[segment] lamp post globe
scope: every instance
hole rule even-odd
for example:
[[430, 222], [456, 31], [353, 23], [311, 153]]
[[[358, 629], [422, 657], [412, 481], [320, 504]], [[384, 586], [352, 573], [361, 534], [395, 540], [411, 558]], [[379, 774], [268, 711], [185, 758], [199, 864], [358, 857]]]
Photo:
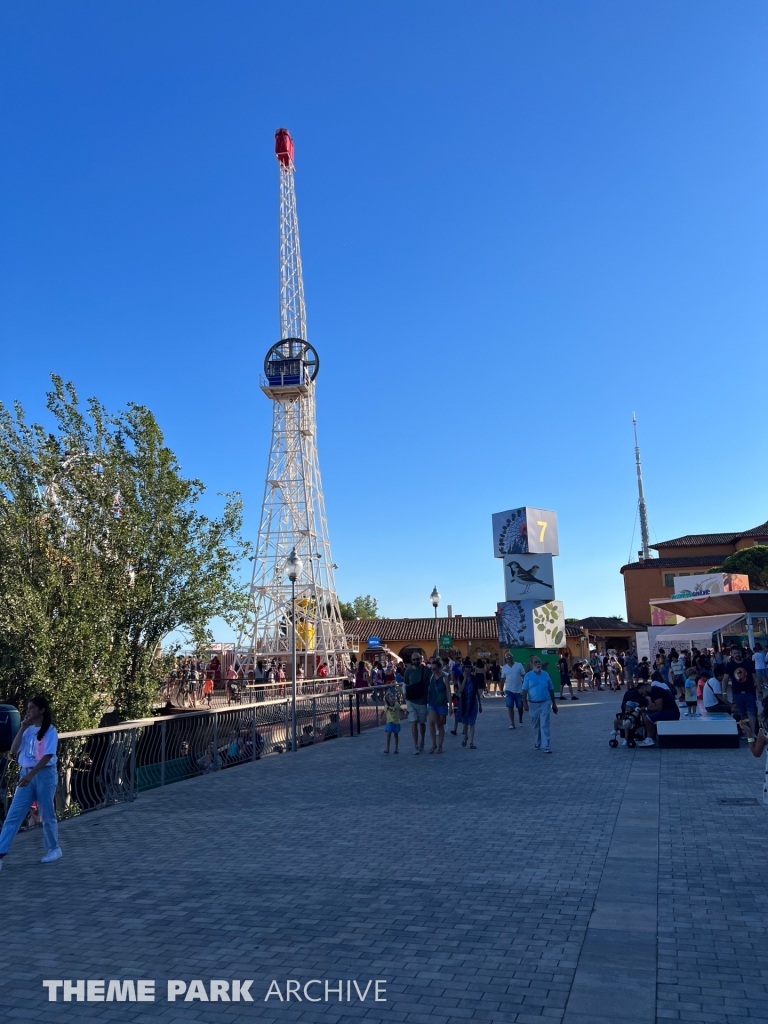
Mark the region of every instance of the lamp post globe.
[[297, 666], [296, 653], [295, 591], [296, 581], [300, 578], [303, 568], [303, 563], [294, 547], [288, 557], [286, 564], [286, 573], [292, 585], [291, 598], [291, 614], [292, 642], [291, 646], [292, 656], [292, 728], [291, 749], [294, 753], [297, 748], [296, 679]]
[[439, 657], [439, 652], [440, 648], [439, 643], [439, 632], [437, 616], [437, 609], [441, 600], [441, 596], [436, 585], [435, 585], [431, 594], [430, 599], [434, 609], [435, 618], [436, 642], [435, 658]]

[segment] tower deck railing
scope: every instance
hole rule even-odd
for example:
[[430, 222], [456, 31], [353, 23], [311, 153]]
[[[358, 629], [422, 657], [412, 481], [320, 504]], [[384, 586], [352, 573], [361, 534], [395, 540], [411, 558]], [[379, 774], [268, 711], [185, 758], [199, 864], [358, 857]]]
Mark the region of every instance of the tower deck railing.
[[[110, 727], [60, 733], [57, 755], [59, 779], [55, 803], [58, 816], [62, 819], [136, 799], [139, 793], [291, 751], [292, 701], [286, 698], [147, 718]], [[320, 743], [354, 736], [383, 724], [383, 687], [338, 690], [297, 699], [297, 752]], [[19, 771], [16, 761], [0, 753], [0, 818], [4, 818], [17, 784]], [[25, 827], [40, 824], [33, 810]]]

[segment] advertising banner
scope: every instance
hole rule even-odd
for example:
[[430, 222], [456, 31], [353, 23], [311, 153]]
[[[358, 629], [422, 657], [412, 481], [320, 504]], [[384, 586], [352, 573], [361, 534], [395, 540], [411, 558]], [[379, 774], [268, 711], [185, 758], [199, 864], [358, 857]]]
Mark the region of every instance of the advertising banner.
[[683, 617], [676, 614], [663, 608], [657, 607], [651, 604], [650, 606], [652, 622], [652, 625], [661, 627], [675, 625], [684, 620]]
[[548, 554], [531, 554], [504, 558], [505, 597], [507, 601], [527, 598], [532, 599], [551, 600], [555, 597], [554, 582], [553, 556]]
[[642, 661], [642, 657], [646, 657], [650, 660], [650, 649], [649, 634], [646, 632], [638, 632], [636, 635], [636, 646], [638, 662]]
[[494, 557], [503, 558], [510, 554], [524, 554], [545, 553], [555, 556], [559, 554], [557, 519], [556, 513], [550, 510], [523, 507], [492, 515], [492, 524]]
[[743, 591], [749, 590], [749, 580], [747, 574], [735, 574], [715, 572], [707, 574], [697, 574], [674, 577], [674, 589], [673, 598], [684, 596], [695, 598], [730, 592]]

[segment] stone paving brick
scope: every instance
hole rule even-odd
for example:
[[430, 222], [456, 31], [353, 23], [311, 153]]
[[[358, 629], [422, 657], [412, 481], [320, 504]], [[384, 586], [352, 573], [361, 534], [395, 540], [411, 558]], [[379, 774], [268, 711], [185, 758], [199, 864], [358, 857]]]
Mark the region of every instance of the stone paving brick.
[[[655, 1019], [693, 1024], [768, 1024], [768, 961], [761, 868], [768, 832], [765, 808], [719, 805], [718, 796], [760, 796], [763, 766], [744, 751], [609, 750], [607, 740], [616, 695], [590, 694], [585, 702], [565, 702], [553, 726], [554, 755], [534, 752], [530, 727], [510, 733], [501, 701], [487, 700], [474, 752], [453, 739], [442, 758], [412, 757], [405, 732], [400, 756], [381, 756], [382, 734], [372, 732], [143, 794], [135, 803], [66, 822], [60, 829], [65, 858], [52, 867], [39, 866], [40, 834], [18, 836], [0, 876], [4, 912], [0, 967], [0, 1018], [58, 1023], [152, 1021], [179, 1023], [344, 1024], [464, 1024], [471, 1020], [502, 1024], [644, 1024], [619, 984], [623, 968], [657, 971]], [[387, 978], [387, 1003], [264, 1003], [269, 980], [360, 979]], [[39, 981], [43, 978], [156, 978], [157, 1003], [48, 1003]], [[165, 979], [253, 978], [254, 1003], [166, 1003]], [[588, 988], [579, 996], [584, 1012], [564, 1012], [580, 970], [611, 995], [608, 1004]], [[657, 822], [642, 805], [655, 785]]]

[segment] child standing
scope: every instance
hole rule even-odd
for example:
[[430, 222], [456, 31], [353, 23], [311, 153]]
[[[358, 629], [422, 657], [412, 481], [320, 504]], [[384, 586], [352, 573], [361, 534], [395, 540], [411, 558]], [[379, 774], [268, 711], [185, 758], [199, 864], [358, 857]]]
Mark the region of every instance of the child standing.
[[391, 737], [394, 735], [394, 753], [398, 754], [400, 726], [400, 708], [395, 698], [395, 694], [390, 690], [386, 692], [385, 701], [385, 725], [386, 745], [385, 754], [389, 754]]
[[454, 716], [454, 730], [450, 731], [452, 735], [457, 735], [458, 718], [460, 703], [459, 684], [454, 682], [451, 701], [452, 705], [452, 712]]
[[589, 689], [594, 689], [595, 687], [594, 675], [592, 667], [589, 662], [582, 662], [582, 669], [586, 683]]
[[698, 691], [697, 680], [698, 672], [695, 668], [690, 668], [685, 671], [685, 700], [688, 710], [688, 716], [695, 716], [697, 713], [697, 703]]
[[211, 708], [213, 691], [214, 681], [212, 673], [207, 673], [203, 688], [203, 695], [209, 708]]

